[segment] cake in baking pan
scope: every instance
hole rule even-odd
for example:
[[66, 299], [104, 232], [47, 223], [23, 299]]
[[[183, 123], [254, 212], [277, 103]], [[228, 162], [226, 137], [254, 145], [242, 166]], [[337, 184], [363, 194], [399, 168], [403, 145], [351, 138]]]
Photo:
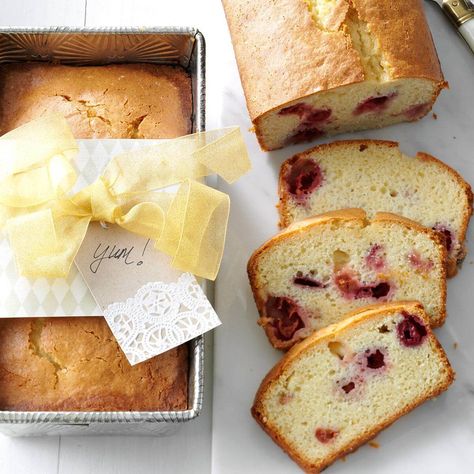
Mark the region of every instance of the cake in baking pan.
[[271, 344], [278, 349], [287, 349], [316, 330], [340, 321], [344, 314], [359, 307], [375, 303], [399, 300], [417, 300], [424, 304], [432, 326], [438, 326], [444, 323], [446, 299], [446, 250], [443, 239], [438, 233], [407, 219], [388, 213], [378, 213], [370, 221], [363, 210], [349, 209], [324, 214], [295, 223], [263, 244], [251, 257], [248, 263], [249, 280], [260, 316], [258, 323], [263, 327]]
[[292, 157], [283, 164], [280, 171], [279, 186], [279, 199], [280, 227], [285, 227], [293, 222], [336, 209], [351, 207], [362, 208], [371, 216], [380, 211], [396, 213], [416, 221], [427, 227], [435, 229], [443, 235], [448, 253], [448, 276], [456, 274], [457, 265], [465, 256], [465, 241], [467, 228], [472, 212], [472, 193], [470, 185], [455, 171], [444, 163], [425, 153], [418, 153], [416, 157], [410, 157], [402, 153], [395, 142], [367, 140], [335, 142], [317, 147]]
[[[189, 361], [188, 346], [185, 344], [132, 367], [115, 340], [104, 318], [95, 317], [65, 317], [61, 318], [36, 318], [0, 319], [0, 410], [29, 411], [163, 411], [186, 410], [188, 406], [188, 381]], [[68, 66], [45, 63], [12, 63], [0, 65], [0, 133], [4, 133], [47, 113], [56, 112], [65, 116], [76, 138], [175, 138], [192, 132], [192, 99], [191, 78], [183, 68], [149, 64], [119, 64], [100, 66]]]
[[157, 411], [186, 410], [188, 405], [188, 345], [180, 346], [134, 366], [130, 365], [103, 317], [72, 317], [67, 318], [26, 318], [10, 319], [0, 318], [0, 410], [25, 411]]
[[292, 348], [264, 379], [255, 398], [252, 414], [265, 431], [307, 472], [317, 473], [339, 458], [371, 439], [380, 431], [417, 406], [447, 389], [454, 379], [454, 373], [442, 348], [430, 329], [428, 319], [419, 303], [408, 302], [377, 305], [355, 313], [343, 321], [320, 331]]
[[429, 29], [424, 14], [421, 0], [222, 0], [225, 10], [249, 112], [261, 147], [265, 150], [274, 150], [289, 144], [308, 141], [322, 136], [363, 129], [381, 127], [403, 121], [417, 120], [428, 113], [441, 90], [446, 86]]
[[113, 64], [101, 66], [71, 66], [42, 63], [13, 63], [0, 65], [0, 135], [5, 133], [25, 123], [48, 113], [56, 112], [66, 117], [75, 137], [80, 138], [172, 138], [191, 133], [192, 101], [191, 79], [186, 71], [179, 67], [149, 64]]

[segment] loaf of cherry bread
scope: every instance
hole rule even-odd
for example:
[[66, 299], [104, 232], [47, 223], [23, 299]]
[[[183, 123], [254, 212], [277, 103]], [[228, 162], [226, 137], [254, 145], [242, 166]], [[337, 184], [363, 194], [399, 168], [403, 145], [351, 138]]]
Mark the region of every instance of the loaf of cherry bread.
[[308, 141], [321, 136], [363, 129], [381, 127], [398, 122], [417, 120], [428, 113], [441, 90], [446, 86], [432, 39], [423, 10], [422, 0], [222, 0], [224, 6], [249, 112], [261, 147], [265, 150], [274, 150], [292, 143]]
[[353, 451], [399, 418], [430, 398], [435, 397], [448, 388], [454, 379], [454, 373], [442, 348], [430, 329], [429, 320], [420, 304], [411, 302], [376, 305], [354, 313], [344, 320], [319, 331], [290, 350], [264, 379], [257, 393], [252, 410], [255, 419], [280, 447], [307, 472], [317, 473], [339, 458]]
[[446, 249], [442, 238], [438, 233], [405, 218], [387, 213], [379, 213], [370, 221], [362, 209], [348, 209], [327, 213], [295, 223], [271, 239], [253, 253], [248, 263], [248, 275], [260, 317], [258, 323], [263, 327], [270, 342], [276, 348], [285, 350], [317, 330], [340, 321], [344, 314], [359, 307], [374, 303], [399, 300], [416, 300], [424, 304], [432, 326], [438, 326], [444, 323], [446, 300]]
[[468, 225], [472, 212], [472, 193], [470, 185], [455, 171], [444, 163], [425, 153], [418, 153], [416, 157], [409, 157], [401, 152], [396, 142], [368, 140], [334, 142], [319, 146], [290, 158], [281, 166], [279, 184], [279, 196], [280, 227], [285, 227], [295, 221], [336, 209], [351, 207], [363, 208], [371, 217], [378, 211], [397, 213], [438, 231], [444, 236], [448, 254], [448, 276], [455, 275], [458, 264], [466, 254], [464, 242]]

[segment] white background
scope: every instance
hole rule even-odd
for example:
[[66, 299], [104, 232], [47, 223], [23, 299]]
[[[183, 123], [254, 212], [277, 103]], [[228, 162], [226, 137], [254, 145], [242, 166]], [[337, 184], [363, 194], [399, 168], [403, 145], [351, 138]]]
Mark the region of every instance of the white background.
[[[224, 323], [215, 333], [214, 356], [214, 387], [210, 386], [212, 358], [207, 358], [206, 407], [199, 420], [183, 427], [177, 436], [170, 438], [151, 438], [73, 437], [30, 439], [11, 439], [0, 437], [0, 474], [42, 473], [98, 473], [105, 474], [132, 473], [207, 473], [230, 474], [299, 472], [295, 466], [263, 433], [249, 416], [249, 408], [258, 383], [280, 355], [269, 346], [263, 333], [255, 324], [257, 316], [245, 276], [245, 264], [250, 253], [276, 230], [276, 178], [281, 162], [305, 145], [267, 154], [260, 152], [252, 134], [246, 132], [245, 137], [255, 169], [227, 191], [231, 195], [232, 209], [227, 246], [216, 290], [216, 309]], [[456, 383], [448, 393], [420, 408], [377, 437], [381, 449], [365, 447], [328, 470], [332, 473], [437, 474], [474, 472], [474, 329], [473, 306], [474, 252], [471, 230], [469, 254], [461, 273], [449, 283], [448, 322], [437, 332], [458, 375]], [[197, 26], [205, 35], [207, 46], [207, 128], [236, 124], [246, 131], [250, 126], [221, 6], [218, 0], [0, 0], [0, 24], [22, 26], [151, 26], [176, 25]], [[363, 132], [352, 136], [390, 139], [401, 141], [403, 150], [412, 154], [422, 150], [439, 157], [459, 170], [469, 182], [474, 183], [473, 111], [474, 97], [474, 58], [432, 2], [426, 2], [426, 9], [443, 68], [452, 89], [443, 92], [435, 108], [439, 120], [434, 121], [431, 115], [419, 123], [397, 125], [383, 130]]]

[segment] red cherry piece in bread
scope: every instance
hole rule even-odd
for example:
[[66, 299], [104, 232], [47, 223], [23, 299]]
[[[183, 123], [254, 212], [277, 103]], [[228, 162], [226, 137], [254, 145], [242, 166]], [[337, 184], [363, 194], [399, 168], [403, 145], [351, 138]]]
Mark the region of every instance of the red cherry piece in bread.
[[310, 122], [314, 124], [319, 122], [323, 122], [329, 119], [332, 113], [330, 109], [318, 109], [308, 104], [304, 103], [299, 103], [292, 106], [286, 107], [279, 111], [279, 115], [296, 115], [305, 122]]
[[292, 135], [291, 135], [287, 141], [288, 144], [296, 144], [301, 143], [308, 142], [321, 137], [324, 136], [324, 131], [318, 128], [305, 128], [301, 130], [297, 129], [297, 131]]
[[266, 311], [266, 316], [273, 320], [271, 324], [275, 331], [275, 336], [282, 341], [287, 341], [291, 340], [297, 331], [305, 327], [301, 314], [302, 310], [296, 302], [289, 298], [285, 297], [277, 297], [271, 296], [267, 299], [265, 307]]
[[409, 347], [415, 347], [421, 345], [424, 341], [427, 335], [427, 330], [423, 322], [417, 316], [413, 315], [403, 312], [403, 320], [397, 324], [397, 333], [400, 341], [404, 346]]
[[346, 394], [352, 391], [355, 387], [355, 383], [352, 381], [346, 384], [341, 387], [342, 389]]
[[385, 266], [385, 260], [383, 252], [383, 247], [378, 244], [374, 244], [370, 249], [366, 257], [366, 262], [368, 267], [374, 271], [378, 271], [382, 270]]
[[335, 284], [345, 297], [350, 298], [354, 298], [356, 293], [360, 290], [360, 285], [358, 280], [355, 276], [351, 271], [343, 271], [336, 274], [335, 280]]
[[305, 103], [300, 103], [286, 107], [279, 111], [279, 115], [296, 115], [301, 119], [299, 124], [293, 133], [287, 140], [289, 144], [299, 143], [313, 140], [313, 139], [321, 137], [324, 133], [321, 126], [323, 123], [328, 121], [332, 113], [331, 109], [319, 109]]
[[351, 271], [347, 270], [337, 274], [335, 278], [335, 283], [345, 298], [350, 299], [373, 298], [378, 299], [386, 297], [390, 291], [390, 284], [387, 282], [382, 282], [371, 285], [361, 285], [356, 276]]
[[315, 432], [316, 437], [321, 443], [326, 444], [330, 442], [337, 436], [338, 432], [338, 431], [326, 428], [317, 428]]
[[359, 103], [354, 111], [354, 115], [360, 115], [364, 113], [375, 112], [381, 112], [385, 110], [388, 106], [391, 101], [397, 94], [395, 92], [390, 94], [375, 97], [371, 97]]
[[374, 352], [370, 352], [366, 355], [366, 359], [367, 367], [371, 369], [378, 369], [385, 366], [384, 358], [384, 354], [379, 350], [378, 349]]
[[424, 116], [429, 111], [431, 107], [431, 103], [420, 103], [422, 104], [417, 104], [410, 107], [402, 113], [410, 120], [415, 120]]
[[310, 275], [305, 275], [301, 272], [297, 272], [296, 276], [293, 278], [293, 282], [295, 285], [304, 286], [312, 288], [324, 288], [327, 286]]
[[312, 160], [299, 157], [291, 163], [289, 171], [287, 172], [286, 179], [289, 192], [298, 200], [303, 201], [322, 184], [323, 177], [319, 164]]
[[370, 287], [371, 292], [371, 296], [376, 299], [379, 299], [387, 296], [390, 290], [390, 285], [386, 282], [382, 282], [376, 285], [377, 286]]
[[433, 228], [433, 230], [435, 230], [443, 235], [445, 240], [445, 245], [448, 252], [451, 250], [453, 242], [453, 236], [451, 230], [446, 226], [442, 224], [438, 223]]
[[415, 250], [414, 250], [408, 254], [408, 259], [410, 263], [415, 269], [420, 271], [426, 273], [431, 270], [434, 266], [434, 262], [429, 259], [423, 259], [419, 253]]
[[371, 298], [372, 296], [372, 287], [362, 286], [353, 294], [352, 298], [354, 299]]

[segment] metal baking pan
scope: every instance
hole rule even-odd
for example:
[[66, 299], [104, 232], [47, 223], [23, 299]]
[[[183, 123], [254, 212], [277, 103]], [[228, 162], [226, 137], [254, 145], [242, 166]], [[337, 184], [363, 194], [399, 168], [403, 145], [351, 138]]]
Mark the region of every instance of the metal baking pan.
[[[0, 28], [0, 63], [36, 61], [78, 65], [98, 65], [139, 62], [178, 65], [183, 67], [191, 74], [193, 92], [193, 131], [205, 131], [205, 44], [203, 35], [195, 28], [168, 27], [146, 28], [76, 28], [58, 27], [54, 28]], [[178, 428], [179, 424], [196, 418], [202, 410], [204, 382], [204, 337], [200, 336], [189, 342], [190, 353], [189, 374], [188, 409], [181, 411], [152, 412], [34, 412], [0, 411], [0, 432], [12, 436], [53, 435], [92, 435], [105, 434], [166, 435], [174, 433]], [[212, 290], [211, 285], [207, 285], [208, 295]]]

